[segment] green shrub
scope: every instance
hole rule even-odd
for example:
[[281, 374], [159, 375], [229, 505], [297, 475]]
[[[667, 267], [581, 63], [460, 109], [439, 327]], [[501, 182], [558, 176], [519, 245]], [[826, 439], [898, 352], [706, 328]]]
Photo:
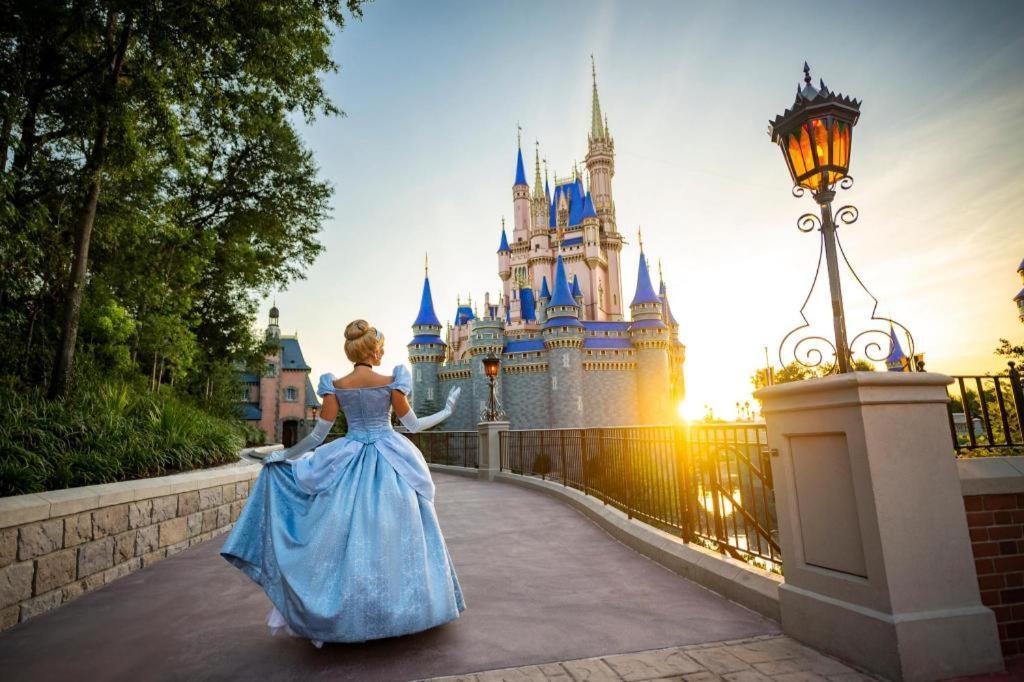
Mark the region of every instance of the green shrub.
[[174, 395], [168, 388], [151, 394], [142, 386], [115, 380], [94, 380], [80, 383], [67, 400], [48, 401], [40, 388], [26, 388], [9, 379], [0, 379], [0, 496], [12, 495], [162, 475], [232, 462], [245, 441], [242, 425], [236, 421], [215, 417]]

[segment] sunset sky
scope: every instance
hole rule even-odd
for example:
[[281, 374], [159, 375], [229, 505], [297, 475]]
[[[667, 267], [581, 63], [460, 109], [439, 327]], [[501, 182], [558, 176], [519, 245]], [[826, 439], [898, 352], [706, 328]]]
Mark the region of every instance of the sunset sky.
[[[496, 262], [501, 216], [511, 217], [517, 122], [532, 169], [533, 140], [560, 176], [585, 157], [590, 111], [590, 56], [596, 57], [601, 103], [616, 143], [614, 194], [619, 229], [625, 235], [623, 297], [632, 298], [638, 254], [635, 229], [641, 225], [651, 266], [662, 259], [671, 301], [687, 351], [687, 414], [698, 417], [710, 403], [719, 417], [734, 418], [734, 402], [749, 399], [751, 375], [792, 327], [814, 273], [819, 238], [796, 230], [796, 217], [816, 208], [810, 198], [794, 199], [780, 153], [766, 134], [767, 121], [792, 103], [804, 59], [829, 88], [864, 100], [854, 136], [851, 169], [857, 183], [835, 201], [858, 206], [861, 220], [838, 233], [855, 269], [881, 303], [879, 311], [909, 326], [932, 371], [962, 374], [995, 371], [1005, 366], [992, 352], [1001, 336], [1024, 342], [1012, 299], [1022, 285], [1015, 271], [1024, 250], [1024, 2], [834, 3], [827, 13], [820, 3], [403, 2], [380, 0], [337, 36], [333, 53], [343, 69], [326, 77], [326, 88], [348, 116], [320, 120], [302, 130], [326, 178], [335, 186], [334, 211], [320, 238], [327, 249], [303, 280], [276, 294], [284, 333], [297, 332], [314, 374], [349, 371], [341, 346], [345, 323], [360, 316], [381, 328], [388, 340], [385, 370], [404, 362], [419, 299], [424, 252], [429, 252], [436, 309], [442, 320], [454, 317], [456, 294], [479, 300], [500, 290]], [[846, 279], [847, 315], [852, 335], [867, 325], [868, 299]], [[828, 310], [814, 305], [808, 315], [817, 328], [831, 335]], [[259, 325], [264, 326], [270, 298], [261, 307]]]

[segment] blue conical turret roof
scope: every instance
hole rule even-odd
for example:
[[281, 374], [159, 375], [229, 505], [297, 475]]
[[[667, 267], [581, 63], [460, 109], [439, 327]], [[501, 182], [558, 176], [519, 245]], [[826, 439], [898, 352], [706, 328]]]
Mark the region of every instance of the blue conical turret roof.
[[507, 239], [506, 231], [503, 226], [502, 230], [500, 243], [498, 253], [511, 251]]
[[657, 303], [661, 301], [655, 292], [650, 278], [646, 258], [641, 250], [639, 261], [637, 285], [633, 299], [630, 305], [633, 306], [645, 303]]
[[429, 278], [425, 276], [423, 287], [420, 308], [416, 319], [413, 324], [416, 326], [435, 326], [440, 327], [441, 325], [436, 315], [433, 304]]
[[546, 277], [547, 276], [543, 276], [542, 279], [541, 297], [550, 299], [551, 295]]
[[584, 201], [584, 205], [581, 220], [590, 217], [597, 217], [597, 215], [590, 192], [587, 192]]
[[663, 280], [661, 280], [659, 288], [659, 296], [662, 301], [665, 320], [670, 326], [678, 326], [678, 323], [671, 310], [667, 294], [666, 286]]
[[903, 371], [902, 361], [907, 357], [902, 348], [893, 326], [890, 324], [890, 344], [891, 348], [890, 353], [886, 359], [886, 364], [890, 371]]
[[582, 293], [579, 284], [578, 276], [574, 275], [572, 284], [571, 289], [571, 294], [575, 297], [582, 296]]
[[566, 276], [563, 258], [560, 254], [557, 259], [553, 296], [548, 306], [575, 306], [576, 303], [574, 299]]
[[517, 154], [515, 185], [526, 185], [527, 183], [525, 176], [524, 166], [521, 148], [517, 150]]
[[534, 321], [536, 318], [536, 310], [533, 289], [525, 287], [520, 290], [520, 304], [521, 319], [525, 321]]

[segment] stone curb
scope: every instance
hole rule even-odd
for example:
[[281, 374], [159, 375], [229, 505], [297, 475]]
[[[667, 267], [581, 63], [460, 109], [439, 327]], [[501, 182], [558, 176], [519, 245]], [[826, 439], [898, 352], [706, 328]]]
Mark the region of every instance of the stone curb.
[[1024, 457], [1014, 456], [1004, 456], [1000, 457], [983, 457], [959, 459], [957, 465], [961, 486], [963, 496], [977, 495], [1019, 493], [1024, 493]]

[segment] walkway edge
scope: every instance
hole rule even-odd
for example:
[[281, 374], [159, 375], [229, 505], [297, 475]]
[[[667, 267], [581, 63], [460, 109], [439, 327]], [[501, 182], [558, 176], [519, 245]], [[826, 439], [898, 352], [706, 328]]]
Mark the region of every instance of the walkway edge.
[[[603, 529], [620, 542], [676, 573], [713, 591], [730, 600], [776, 621], [780, 621], [779, 593], [782, 577], [698, 546], [694, 546], [658, 529], [628, 518], [622, 512], [576, 490], [555, 482], [499, 471], [493, 480], [533, 489], [561, 498], [593, 520]], [[431, 464], [431, 468], [450, 473], [462, 468]], [[475, 470], [465, 470], [458, 473], [475, 477]]]

